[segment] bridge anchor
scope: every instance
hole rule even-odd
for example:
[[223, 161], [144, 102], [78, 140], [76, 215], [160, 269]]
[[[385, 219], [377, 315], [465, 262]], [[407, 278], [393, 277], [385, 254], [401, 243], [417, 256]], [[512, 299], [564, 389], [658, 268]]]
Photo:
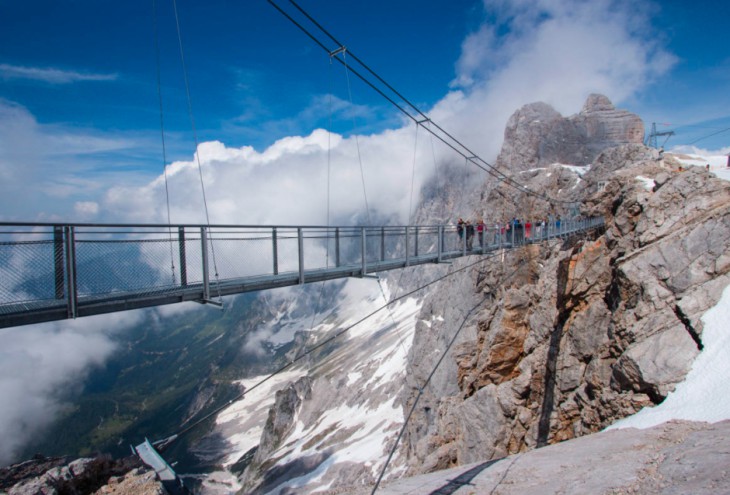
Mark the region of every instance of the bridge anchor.
[[219, 307], [223, 308], [223, 303], [222, 301], [218, 301], [207, 299], [201, 299], [200, 300], [196, 300], [194, 301], [202, 305], [209, 304]]

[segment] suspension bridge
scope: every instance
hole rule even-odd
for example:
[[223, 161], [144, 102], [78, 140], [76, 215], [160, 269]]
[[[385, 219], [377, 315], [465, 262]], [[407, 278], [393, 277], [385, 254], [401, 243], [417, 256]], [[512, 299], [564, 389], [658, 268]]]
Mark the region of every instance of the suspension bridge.
[[488, 228], [481, 234], [475, 234], [469, 246], [466, 235], [460, 236], [454, 225], [353, 227], [204, 225], [173, 225], [0, 223], [0, 328], [67, 319], [190, 301], [220, 305], [222, 296], [352, 277], [368, 277], [379, 272], [432, 263], [441, 263], [467, 256], [480, 255], [578, 234], [603, 225], [601, 217], [550, 222], [542, 229], [533, 227], [531, 232]]

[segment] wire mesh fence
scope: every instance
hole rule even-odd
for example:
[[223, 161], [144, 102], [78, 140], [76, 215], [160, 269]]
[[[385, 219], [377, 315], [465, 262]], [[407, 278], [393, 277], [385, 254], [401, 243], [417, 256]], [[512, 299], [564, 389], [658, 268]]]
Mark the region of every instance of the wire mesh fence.
[[498, 249], [563, 236], [602, 225], [603, 219], [575, 219], [526, 227], [506, 226], [488, 227], [470, 236], [453, 225], [435, 226], [333, 227], [257, 226], [68, 225], [0, 223], [0, 320], [11, 314], [21, 314], [63, 307], [66, 317], [76, 317], [80, 308], [115, 300], [115, 309], [99, 307], [97, 313], [130, 308], [129, 301], [139, 300], [172, 302], [171, 295], [183, 300], [205, 300], [235, 286], [229, 293], [329, 279], [341, 276], [362, 276], [369, 273]]

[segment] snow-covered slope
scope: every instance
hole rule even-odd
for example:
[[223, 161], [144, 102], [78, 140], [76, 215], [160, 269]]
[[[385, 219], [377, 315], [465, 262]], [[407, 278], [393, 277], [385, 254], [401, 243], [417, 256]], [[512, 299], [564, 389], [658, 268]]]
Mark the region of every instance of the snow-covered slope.
[[[337, 308], [312, 329], [306, 345], [308, 349], [343, 329], [352, 328], [334, 341], [334, 348], [308, 363], [305, 359], [261, 385], [218, 415], [215, 428], [209, 436], [223, 438], [221, 469], [206, 476], [202, 483], [201, 492], [206, 495], [233, 493], [244, 488], [248, 491], [263, 482], [262, 492], [279, 493], [284, 489], [305, 490], [308, 494], [327, 489], [335, 479], [350, 473], [366, 482], [376, 478], [385, 460], [385, 456], [403, 422], [403, 409], [397, 400], [399, 387], [403, 387], [407, 352], [410, 347], [420, 304], [416, 299], [406, 299], [380, 310], [390, 296], [384, 282], [382, 292], [376, 281], [352, 279], [343, 287]], [[268, 447], [267, 459], [275, 459], [260, 471], [268, 475], [263, 479], [253, 474], [242, 480], [241, 471], [244, 465], [255, 461], [253, 449], [261, 444], [267, 421], [271, 422], [277, 391], [284, 390], [301, 377], [306, 377], [308, 387], [318, 400], [311, 401], [304, 398], [295, 407], [296, 411], [284, 434]], [[245, 379], [241, 384], [248, 389], [267, 377], [262, 376]], [[296, 475], [290, 468], [305, 462], [308, 467]], [[361, 318], [375, 313], [360, 324]]]

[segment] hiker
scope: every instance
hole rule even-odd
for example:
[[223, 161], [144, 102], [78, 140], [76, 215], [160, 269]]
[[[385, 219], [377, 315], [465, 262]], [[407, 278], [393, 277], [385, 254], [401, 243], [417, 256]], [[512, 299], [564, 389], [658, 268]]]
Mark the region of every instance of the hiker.
[[476, 227], [480, 248], [482, 248], [483, 250], [484, 242], [484, 237], [485, 225], [484, 220], [480, 218], [477, 223], [477, 227]]
[[464, 221], [460, 216], [457, 223], [457, 231], [459, 239], [459, 247], [460, 249], [463, 245], [464, 227], [465, 222]]
[[466, 227], [466, 238], [467, 248], [468, 250], [472, 250], [472, 246], [474, 234], [474, 227], [469, 220], [468, 221], [467, 219], [465, 229]]
[[525, 238], [528, 243], [531, 237], [532, 224], [530, 220], [526, 220], [525, 225]]
[[514, 229], [515, 244], [521, 244], [524, 238], [524, 227], [519, 218], [515, 218], [513, 227]]

